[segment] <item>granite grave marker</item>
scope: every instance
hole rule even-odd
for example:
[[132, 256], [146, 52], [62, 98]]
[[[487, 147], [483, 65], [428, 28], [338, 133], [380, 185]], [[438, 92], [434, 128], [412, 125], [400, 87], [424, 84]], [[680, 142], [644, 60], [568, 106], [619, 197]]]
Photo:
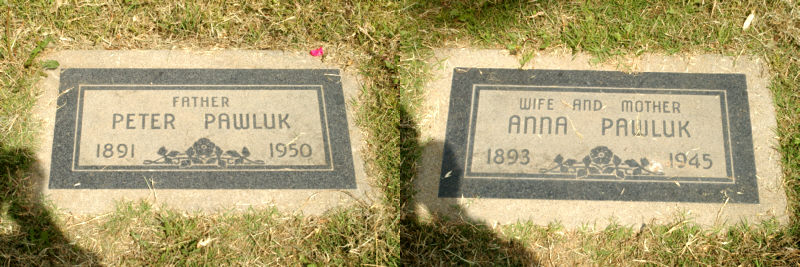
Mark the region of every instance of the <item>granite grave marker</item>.
[[593, 71], [456, 68], [454, 71], [439, 195], [443, 197], [526, 198], [650, 201], [736, 202], [758, 203], [758, 198], [745, 76], [736, 74], [626, 73]]
[[60, 69], [46, 71], [47, 75], [38, 85], [43, 90], [35, 108], [44, 128], [32, 173], [39, 183], [43, 196], [61, 210], [77, 213], [97, 213], [112, 210], [119, 201], [147, 201], [157, 205], [191, 211], [204, 211], [274, 207], [283, 212], [317, 215], [336, 207], [369, 202], [376, 198], [374, 189], [367, 180], [361, 155], [361, 135], [353, 121], [351, 101], [357, 96], [359, 86], [356, 75], [301, 52], [220, 50], [216, 51], [61, 51], [44, 57], [60, 62]]
[[211, 189], [234, 188], [265, 188], [284, 189], [315, 188], [346, 189], [355, 187], [352, 155], [338, 70], [219, 70], [197, 69], [67, 69], [62, 72], [54, 139], [49, 188], [147, 188], [143, 175], [149, 176], [163, 188], [190, 188]]
[[788, 219], [779, 154], [776, 149], [774, 108], [768, 88], [769, 75], [762, 60], [754, 57], [729, 57], [713, 55], [666, 56], [649, 54], [607, 64], [594, 64], [590, 55], [561, 51], [539, 52], [523, 67], [518, 58], [502, 50], [442, 49], [436, 51], [434, 59], [434, 79], [427, 85], [419, 125], [424, 147], [415, 184], [418, 190], [414, 208], [420, 214], [440, 213], [494, 224], [528, 221], [543, 225], [556, 222], [569, 227], [592, 225], [600, 227], [612, 223], [627, 225], [669, 221], [685, 217], [704, 226], [775, 218], [782, 223]]

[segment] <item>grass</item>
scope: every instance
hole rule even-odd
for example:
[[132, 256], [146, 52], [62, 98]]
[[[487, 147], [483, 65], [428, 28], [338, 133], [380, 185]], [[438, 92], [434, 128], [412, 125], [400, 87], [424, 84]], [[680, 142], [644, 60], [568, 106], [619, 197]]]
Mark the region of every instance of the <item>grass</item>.
[[[193, 1], [165, 3], [154, 1], [4, 1], [0, 2], [0, 128], [0, 262], [11, 265], [77, 264], [146, 265], [355, 265], [466, 264], [493, 265], [787, 265], [800, 263], [800, 228], [798, 204], [800, 170], [800, 4], [795, 1], [634, 1], [630, 0], [577, 2], [555, 1], [411, 1], [280, 1]], [[767, 59], [778, 120], [777, 134], [791, 216], [789, 225], [780, 226], [774, 220], [706, 229], [679, 217], [668, 224], [632, 228], [616, 225], [569, 230], [557, 225], [539, 226], [524, 222], [494, 228], [464, 220], [437, 218], [420, 220], [408, 210], [414, 199], [413, 179], [420, 154], [417, 121], [422, 115], [418, 110], [430, 70], [426, 62], [435, 47], [463, 47], [504, 48], [519, 56], [521, 64], [530, 60], [535, 52], [563, 48], [593, 54], [598, 62], [648, 53], [709, 53], [730, 55], [753, 54]], [[40, 127], [30, 114], [40, 89], [34, 86], [44, 68], [52, 68], [53, 62], [41, 62], [39, 54], [62, 49], [254, 49], [307, 50], [321, 46], [326, 48], [326, 62], [359, 72], [365, 79], [357, 106], [357, 124], [366, 132], [368, 173], [384, 195], [378, 205], [343, 207], [315, 217], [284, 214], [269, 208], [202, 215], [187, 213], [143, 203], [120, 203], [114, 212], [82, 217], [58, 213], [38, 199], [28, 172]], [[757, 15], [752, 27], [745, 31], [740, 28], [750, 11]]]

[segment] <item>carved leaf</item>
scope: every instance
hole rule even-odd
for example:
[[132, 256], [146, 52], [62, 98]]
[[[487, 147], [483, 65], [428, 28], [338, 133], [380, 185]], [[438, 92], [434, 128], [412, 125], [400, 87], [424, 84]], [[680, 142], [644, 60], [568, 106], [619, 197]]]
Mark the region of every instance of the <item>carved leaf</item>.
[[242, 152], [243, 157], [248, 157], [250, 156], [250, 152], [248, 148], [247, 147], [243, 147]]
[[634, 170], [633, 171], [633, 175], [638, 175], [642, 174], [642, 169], [638, 168]]
[[570, 166], [574, 165], [577, 161], [574, 159], [569, 159], [564, 162], [564, 165], [569, 166]]
[[569, 170], [569, 168], [565, 166], [561, 166], [563, 167], [560, 167], [560, 172], [565, 173], [567, 173]]
[[225, 152], [226, 154], [232, 156], [232, 157], [236, 157], [238, 158], [242, 156], [236, 151], [232, 150], [229, 150]]
[[586, 169], [579, 169], [577, 172], [577, 177], [586, 177], [588, 174]]
[[195, 148], [191, 147], [186, 151], [186, 155], [190, 157], [193, 157], [195, 153], [194, 149]]
[[560, 155], [558, 155], [554, 158], [554, 162], [560, 164], [563, 162], [563, 158], [562, 155], [558, 154]]
[[600, 170], [598, 168], [594, 167], [589, 167], [589, 173], [594, 174], [599, 174], [600, 172]]
[[170, 164], [172, 164], [173, 160], [170, 158], [165, 158], [165, 163]]
[[204, 163], [208, 164], [212, 164], [216, 163], [217, 159], [215, 158], [211, 158], [209, 159]]
[[176, 151], [172, 151], [168, 153], [167, 156], [172, 157], [174, 157], [180, 154], [180, 152]]
[[616, 176], [619, 178], [624, 178], [625, 176], [625, 175], [624, 171], [620, 170], [617, 170], [616, 172]]
[[239, 158], [235, 160], [234, 163], [237, 164], [241, 164], [243, 163], [243, 159], [241, 158]]
[[584, 157], [582, 161], [585, 165], [587, 167], [591, 164], [591, 160], [590, 155], [589, 157], [588, 155]]
[[218, 165], [221, 167], [226, 167], [227, 163], [225, 162], [227, 161], [222, 160], [218, 161]]
[[163, 145], [157, 152], [157, 154], [162, 156], [166, 155], [167, 151], [167, 150]]
[[613, 167], [607, 167], [603, 169], [603, 174], [613, 174], [615, 170], [615, 168]]
[[202, 164], [202, 160], [201, 160], [197, 158], [192, 158], [191, 161], [192, 163], [197, 164]]
[[190, 161], [188, 160], [182, 160], [180, 164], [181, 167], [187, 167], [191, 165]]
[[218, 147], [215, 147], [215, 154], [218, 158], [222, 153], [222, 149]]
[[616, 166], [620, 165], [622, 161], [618, 156], [614, 155], [613, 160], [613, 164]]
[[644, 166], [642, 167], [650, 165], [649, 161], [645, 158], [641, 158], [641, 166]]
[[626, 164], [631, 167], [634, 168], [639, 167], [639, 165], [635, 160], [629, 159], [630, 160], [626, 160], [625, 163]]

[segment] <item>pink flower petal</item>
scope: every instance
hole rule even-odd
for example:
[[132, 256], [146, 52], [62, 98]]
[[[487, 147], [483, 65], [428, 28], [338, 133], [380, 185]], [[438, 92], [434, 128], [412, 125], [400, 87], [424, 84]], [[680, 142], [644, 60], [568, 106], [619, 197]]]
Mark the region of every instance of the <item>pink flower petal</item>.
[[311, 56], [319, 56], [323, 55], [323, 49], [324, 48], [320, 47], [317, 49], [311, 50], [310, 53]]

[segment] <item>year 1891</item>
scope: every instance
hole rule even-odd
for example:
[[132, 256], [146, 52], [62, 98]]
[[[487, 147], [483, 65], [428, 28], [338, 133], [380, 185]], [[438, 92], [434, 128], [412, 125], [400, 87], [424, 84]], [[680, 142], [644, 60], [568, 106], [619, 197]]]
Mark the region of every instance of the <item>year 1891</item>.
[[135, 152], [135, 148], [134, 144], [115, 144], [108, 143], [104, 144], [96, 144], [96, 157], [110, 158], [114, 157], [121, 158], [129, 157], [130, 158], [134, 158]]

